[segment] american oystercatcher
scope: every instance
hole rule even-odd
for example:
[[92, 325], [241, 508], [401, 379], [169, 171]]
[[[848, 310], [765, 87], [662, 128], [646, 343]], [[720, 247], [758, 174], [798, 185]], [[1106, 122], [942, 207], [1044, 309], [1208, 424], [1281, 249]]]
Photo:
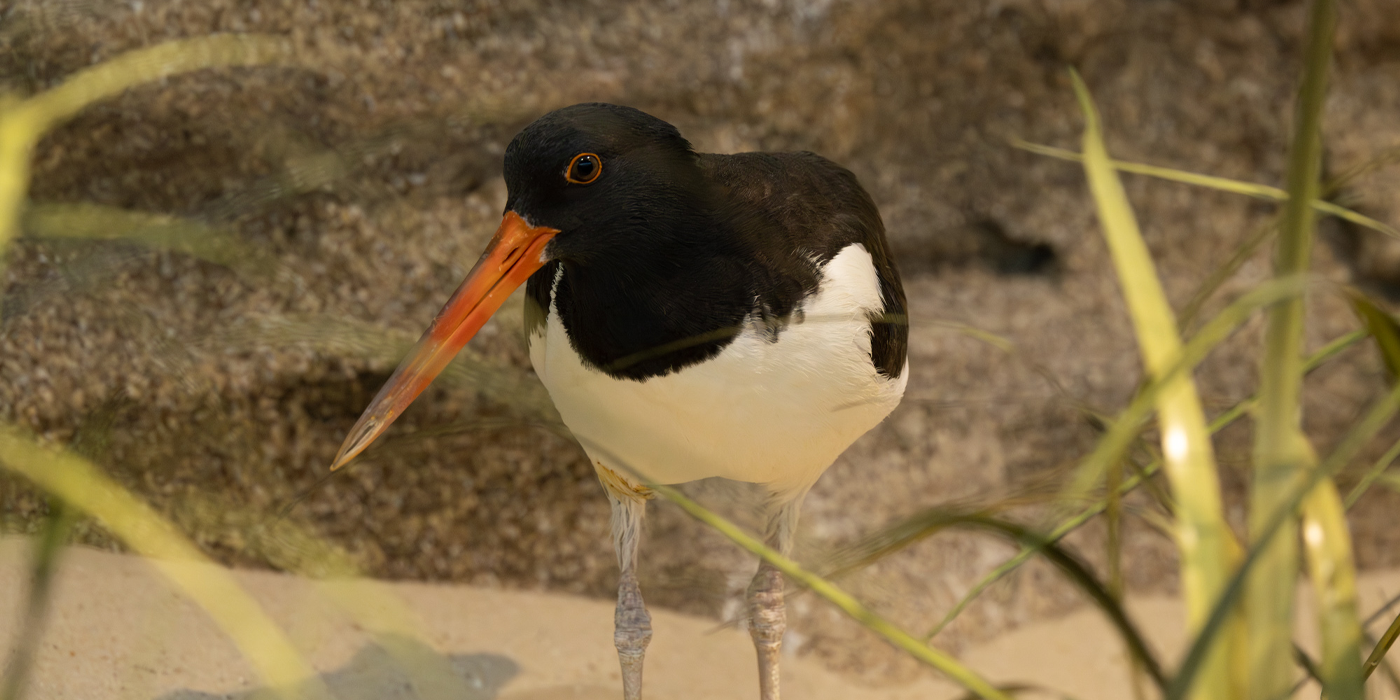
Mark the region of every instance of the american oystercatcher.
[[[509, 195], [500, 227], [475, 267], [352, 429], [331, 468], [352, 460], [393, 422], [522, 282], [527, 284], [525, 315], [531, 362], [565, 422], [591, 459], [612, 506], [612, 534], [621, 570], [615, 632], [626, 700], [641, 698], [642, 660], [652, 632], [636, 576], [638, 545], [650, 484], [671, 484], [712, 477], [764, 484], [771, 494], [767, 540], [780, 551], [790, 552], [801, 498], [843, 450], [887, 416], [902, 398], [907, 379], [905, 297], [877, 208], [851, 172], [813, 153], [700, 154], [668, 123], [633, 108], [590, 102], [550, 112], [522, 130], [505, 150], [504, 173]], [[762, 700], [778, 700], [778, 655], [785, 627], [781, 573], [762, 563], [748, 590], [749, 628], [757, 649]]]

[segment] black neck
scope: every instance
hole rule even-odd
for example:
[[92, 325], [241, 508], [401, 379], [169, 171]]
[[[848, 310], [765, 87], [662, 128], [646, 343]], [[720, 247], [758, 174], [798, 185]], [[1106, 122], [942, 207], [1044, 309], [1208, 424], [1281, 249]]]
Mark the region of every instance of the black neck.
[[[692, 212], [665, 222], [653, 221], [646, 234], [624, 238], [635, 243], [625, 251], [607, 251], [583, 261], [562, 261], [549, 264], [531, 279], [532, 297], [545, 304], [550, 295], [576, 352], [589, 364], [613, 376], [639, 380], [668, 373], [713, 357], [736, 335], [743, 320], [755, 307], [751, 278], [732, 231], [717, 217]], [[563, 273], [553, 291], [534, 289], [536, 282], [552, 284], [562, 265]]]

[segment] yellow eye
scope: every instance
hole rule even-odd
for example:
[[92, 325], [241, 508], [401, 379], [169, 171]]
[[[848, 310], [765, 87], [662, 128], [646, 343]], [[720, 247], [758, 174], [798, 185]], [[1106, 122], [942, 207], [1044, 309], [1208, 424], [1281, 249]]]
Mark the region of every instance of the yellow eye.
[[582, 153], [575, 156], [571, 161], [565, 173], [566, 181], [577, 184], [589, 184], [595, 181], [601, 174], [601, 160], [596, 154], [588, 153]]

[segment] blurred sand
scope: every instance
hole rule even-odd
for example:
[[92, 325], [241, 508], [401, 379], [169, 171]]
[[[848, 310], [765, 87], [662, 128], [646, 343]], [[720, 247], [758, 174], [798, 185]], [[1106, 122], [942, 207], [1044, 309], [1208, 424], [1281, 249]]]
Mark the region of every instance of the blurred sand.
[[[286, 631], [341, 700], [386, 700], [449, 697], [459, 700], [614, 700], [621, 693], [611, 637], [613, 607], [605, 601], [553, 593], [496, 590], [469, 586], [365, 581], [329, 584], [268, 572], [233, 571], [235, 577]], [[256, 676], [229, 641], [198, 608], [171, 589], [153, 567], [139, 558], [74, 547], [65, 553], [31, 691], [32, 700], [102, 700], [114, 699], [208, 700], [246, 697], [259, 686]], [[1132, 697], [1122, 648], [1098, 612], [1081, 607], [1063, 616], [1031, 624], [965, 650], [959, 658], [998, 684], [1032, 682], [1082, 700]], [[651, 700], [693, 700], [756, 696], [755, 666], [747, 634], [733, 629], [717, 629], [713, 620], [654, 609], [655, 636], [647, 658], [647, 697]], [[813, 658], [784, 658], [785, 696], [807, 700], [949, 699], [961, 696], [961, 690], [927, 670], [911, 682], [875, 687], [862, 686], [822, 668]], [[1183, 642], [1180, 603], [1168, 597], [1148, 596], [1132, 599], [1129, 612], [1168, 661], [1179, 655]], [[24, 583], [26, 540], [10, 537], [0, 542], [0, 641], [12, 645]], [[1369, 612], [1400, 590], [1400, 570], [1368, 572], [1360, 581], [1362, 610]], [[415, 668], [413, 687], [398, 668]], [[1388, 618], [1371, 627], [1382, 631]]]

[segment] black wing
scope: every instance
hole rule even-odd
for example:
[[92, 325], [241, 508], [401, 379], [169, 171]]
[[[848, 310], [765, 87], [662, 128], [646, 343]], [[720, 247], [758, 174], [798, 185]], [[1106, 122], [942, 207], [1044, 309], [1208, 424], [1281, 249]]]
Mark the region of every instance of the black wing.
[[746, 153], [730, 155], [703, 154], [701, 165], [724, 193], [724, 218], [733, 223], [731, 229], [750, 250], [754, 264], [763, 268], [754, 278], [762, 280], [755, 291], [763, 308], [785, 318], [802, 298], [816, 291], [819, 269], [850, 244], [860, 243], [873, 259], [881, 289], [884, 314], [872, 315], [872, 363], [883, 376], [898, 378], [906, 362], [908, 332], [906, 298], [898, 271], [890, 254], [881, 217], [873, 201], [850, 171], [814, 153]]

